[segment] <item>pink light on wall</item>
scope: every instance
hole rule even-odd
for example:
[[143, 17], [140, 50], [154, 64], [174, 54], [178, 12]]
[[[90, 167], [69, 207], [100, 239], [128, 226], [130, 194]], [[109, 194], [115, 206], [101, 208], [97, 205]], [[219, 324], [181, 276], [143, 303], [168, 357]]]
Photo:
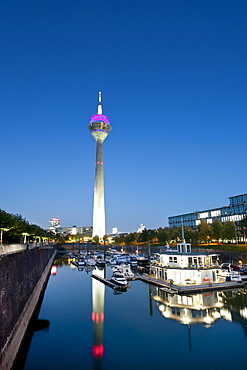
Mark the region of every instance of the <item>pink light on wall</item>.
[[96, 114], [98, 115], [94, 115], [91, 117], [90, 124], [94, 122], [101, 121], [102, 123], [102, 121], [108, 124], [110, 124], [108, 117], [104, 116], [106, 115]]

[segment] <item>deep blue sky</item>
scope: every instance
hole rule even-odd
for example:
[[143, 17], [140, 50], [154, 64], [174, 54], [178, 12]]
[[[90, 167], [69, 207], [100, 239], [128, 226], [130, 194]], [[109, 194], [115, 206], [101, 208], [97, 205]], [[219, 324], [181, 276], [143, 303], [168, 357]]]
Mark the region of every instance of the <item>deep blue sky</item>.
[[247, 192], [246, 152], [247, 116], [246, 92], [247, 80], [247, 0], [103, 0], [42, 0], [2, 0], [0, 7], [0, 74], [1, 78], [0, 117], [1, 179], [0, 208], [8, 212], [20, 214], [30, 222], [47, 228], [50, 217], [60, 217], [62, 226], [83, 226], [92, 224], [93, 185], [94, 179], [95, 143], [88, 130], [89, 118], [96, 113], [98, 90], [103, 92], [103, 113], [109, 117], [113, 129], [104, 144], [106, 217], [108, 234], [115, 225], [122, 231], [136, 231], [140, 223], [151, 229], [168, 226], [168, 216], [228, 205], [228, 197]]

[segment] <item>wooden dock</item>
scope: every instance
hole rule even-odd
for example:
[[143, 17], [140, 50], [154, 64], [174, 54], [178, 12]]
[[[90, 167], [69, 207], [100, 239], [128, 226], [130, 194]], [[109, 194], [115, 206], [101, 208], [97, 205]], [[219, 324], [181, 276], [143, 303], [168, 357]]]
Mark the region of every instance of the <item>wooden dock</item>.
[[234, 281], [219, 283], [204, 284], [198, 285], [189, 285], [183, 286], [172, 284], [171, 286], [169, 282], [168, 282], [154, 278], [148, 275], [141, 275], [137, 278], [142, 281], [153, 285], [158, 287], [163, 288], [164, 291], [175, 294], [180, 294], [180, 295], [204, 292], [209, 291], [219, 291], [229, 289], [235, 289], [242, 288], [245, 284], [242, 282], [232, 282]]
[[122, 289], [122, 290], [127, 288], [127, 286], [121, 286], [114, 283], [109, 279], [105, 278], [102, 278], [101, 276], [94, 274], [92, 274], [92, 277], [103, 283], [111, 288], [115, 290], [118, 289], [118, 290]]
[[[163, 280], [157, 279], [149, 275], [143, 274], [145, 275], [138, 275], [133, 278], [128, 280], [131, 281], [140, 280], [144, 282], [158, 287], [168, 293], [175, 294], [183, 295], [199, 293], [210, 291], [214, 291], [229, 290], [241, 288], [245, 285], [243, 282], [233, 282], [233, 281], [218, 283], [205, 284], [197, 285], [188, 285], [184, 286], [172, 284]], [[109, 279], [100, 277], [99, 275], [93, 274], [92, 277], [98, 280], [113, 289], [126, 289], [126, 286], [120, 286], [114, 283]]]

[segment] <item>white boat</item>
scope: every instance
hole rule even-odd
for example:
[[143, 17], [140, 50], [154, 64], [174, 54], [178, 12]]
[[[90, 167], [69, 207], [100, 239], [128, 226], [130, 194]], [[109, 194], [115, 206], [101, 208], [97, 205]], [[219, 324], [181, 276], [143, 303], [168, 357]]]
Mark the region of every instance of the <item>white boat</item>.
[[148, 264], [149, 260], [149, 259], [148, 257], [143, 255], [144, 254], [138, 254], [136, 255], [137, 263], [143, 265]]
[[221, 265], [221, 268], [218, 273], [218, 277], [219, 279], [223, 279], [225, 281], [233, 281], [242, 282], [242, 277], [239, 271], [235, 271], [231, 268], [231, 264], [229, 263], [227, 264], [225, 263]]
[[134, 256], [130, 256], [129, 258], [129, 262], [132, 267], [136, 267], [137, 265], [137, 258]]
[[118, 266], [117, 266], [112, 269], [113, 272], [115, 273], [119, 273], [123, 274], [126, 279], [130, 279], [134, 278], [135, 275], [134, 274], [131, 269], [130, 265], [128, 264], [123, 264]]
[[122, 264], [126, 264], [128, 261], [127, 262], [127, 257], [123, 255], [123, 256], [120, 255], [116, 257], [116, 264], [120, 264], [118, 265]]
[[95, 266], [96, 264], [96, 263], [95, 259], [89, 258], [91, 259], [87, 259], [86, 262], [87, 266]]
[[102, 259], [97, 259], [96, 261], [96, 265], [99, 267], [105, 267], [107, 263], [106, 260]]
[[126, 279], [122, 273], [118, 272], [114, 272], [111, 278], [111, 281], [120, 286], [126, 286], [128, 283]]

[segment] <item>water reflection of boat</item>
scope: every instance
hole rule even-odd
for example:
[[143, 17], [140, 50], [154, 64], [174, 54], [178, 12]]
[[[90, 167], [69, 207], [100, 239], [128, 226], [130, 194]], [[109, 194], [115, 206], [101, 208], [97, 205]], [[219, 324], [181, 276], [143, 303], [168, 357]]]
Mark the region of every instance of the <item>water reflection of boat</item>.
[[86, 261], [86, 265], [89, 266], [95, 266], [96, 265], [96, 261], [92, 258], [88, 258]]
[[85, 265], [85, 259], [83, 258], [78, 258], [75, 260], [70, 261], [73, 263], [71, 264], [73, 264], [77, 267], [84, 267]]
[[111, 278], [110, 280], [116, 284], [120, 286], [126, 286], [128, 283], [124, 275], [118, 271], [117, 271], [113, 273]]
[[97, 259], [96, 261], [96, 265], [99, 267], [105, 267], [106, 265], [106, 261], [102, 259]]
[[127, 292], [128, 288], [127, 290], [127, 287], [121, 287], [121, 290], [120, 288], [118, 289], [114, 289], [113, 291], [113, 295], [119, 295]]
[[221, 317], [224, 317], [225, 313], [224, 308], [223, 309], [224, 304], [223, 299], [220, 292], [209, 292], [201, 294], [185, 295], [181, 296], [181, 295], [167, 293], [161, 288], [156, 288], [156, 295], [153, 296], [153, 299], [157, 302], [159, 310], [165, 318], [173, 319], [187, 325], [201, 323], [207, 325], [211, 325], [215, 321]]

